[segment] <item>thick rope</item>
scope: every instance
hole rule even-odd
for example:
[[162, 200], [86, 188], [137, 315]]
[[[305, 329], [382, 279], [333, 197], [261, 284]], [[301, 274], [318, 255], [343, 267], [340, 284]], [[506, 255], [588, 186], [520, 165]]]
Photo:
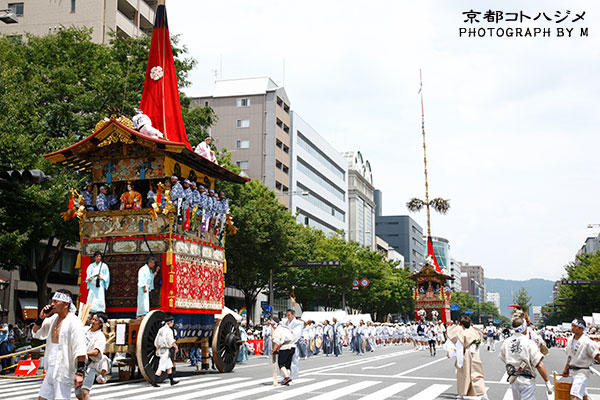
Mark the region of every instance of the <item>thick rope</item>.
[[45, 347], [47, 345], [43, 344], [34, 348], [28, 349], [13, 353], [1, 356], [0, 355], [0, 359], [12, 357], [17, 355], [26, 353], [34, 351]]

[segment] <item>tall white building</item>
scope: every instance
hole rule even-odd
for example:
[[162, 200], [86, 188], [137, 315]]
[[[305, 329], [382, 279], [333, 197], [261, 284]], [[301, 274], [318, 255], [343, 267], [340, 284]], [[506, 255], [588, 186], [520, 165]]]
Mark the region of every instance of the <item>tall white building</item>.
[[486, 301], [489, 302], [493, 303], [500, 312], [500, 294], [497, 292], [486, 292]]
[[373, 180], [371, 168], [368, 160], [364, 160], [360, 151], [342, 153], [348, 163], [348, 234], [349, 240], [355, 241], [373, 250], [376, 248], [375, 235], [375, 209]]
[[457, 260], [451, 258], [450, 261], [448, 271], [449, 275], [455, 279], [450, 281], [449, 279], [448, 284], [453, 291], [458, 292], [462, 292], [461, 275], [461, 266]]
[[341, 155], [306, 122], [302, 119], [298, 113], [292, 110], [291, 180], [290, 207], [293, 214], [297, 215], [298, 222], [321, 230], [327, 234], [332, 234], [339, 230], [347, 231], [347, 163], [345, 158]]

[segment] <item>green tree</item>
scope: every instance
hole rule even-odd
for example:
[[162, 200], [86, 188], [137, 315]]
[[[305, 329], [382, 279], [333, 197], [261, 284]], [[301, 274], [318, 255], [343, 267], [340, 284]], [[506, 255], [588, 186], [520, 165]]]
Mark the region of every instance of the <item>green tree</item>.
[[457, 320], [461, 315], [465, 315], [465, 311], [469, 310], [474, 312], [473, 313], [477, 313], [477, 304], [473, 298], [469, 293], [463, 292], [451, 292], [451, 304], [458, 304], [459, 308], [459, 311], [452, 311], [451, 313], [452, 319]]
[[[568, 322], [577, 317], [580, 318], [591, 311], [600, 309], [600, 286], [596, 285], [566, 285], [562, 284], [559, 289], [559, 298], [562, 299], [560, 306], [557, 305], [561, 322], [566, 321]], [[585, 254], [578, 256], [576, 261], [565, 266], [566, 276], [562, 279], [575, 280], [600, 280], [600, 252], [593, 254]]]
[[275, 197], [275, 193], [257, 180], [253, 180], [240, 187], [237, 197], [231, 198], [230, 211], [238, 233], [227, 237], [226, 246], [228, 265], [226, 280], [228, 284], [242, 291], [248, 311], [248, 317], [252, 314], [253, 308], [257, 295], [267, 287], [271, 269], [276, 273], [285, 265], [290, 263], [293, 259], [295, 233], [299, 229], [293, 216]]
[[531, 298], [528, 294], [527, 290], [523, 287], [521, 287], [518, 292], [513, 295], [513, 303], [516, 304], [520, 305], [522, 309], [526, 312], [528, 311], [530, 306], [531, 306]]
[[[140, 101], [144, 82], [150, 41], [149, 37], [113, 41], [111, 46], [97, 44], [91, 41], [91, 29], [69, 28], [53, 34], [40, 37], [30, 36], [20, 45], [7, 37], [0, 37], [0, 170], [39, 168], [53, 177], [52, 181], [33, 186], [3, 185], [0, 189], [0, 250], [3, 254], [0, 264], [0, 268], [13, 269], [22, 266], [30, 272], [38, 287], [38, 304], [47, 304], [47, 278], [66, 245], [78, 241], [78, 227], [76, 222], [62, 220], [60, 212], [66, 210], [69, 188], [80, 188], [87, 177], [59, 166], [48, 163], [42, 155], [68, 146], [90, 134], [98, 121], [107, 115], [107, 106], [115, 106], [130, 117]], [[180, 87], [186, 87], [188, 74], [195, 62], [186, 56], [185, 48], [174, 46], [175, 60]], [[193, 132], [199, 132], [213, 120], [209, 118], [203, 121], [200, 114], [211, 115], [208, 110], [192, 112], [189, 129]], [[189, 103], [183, 94], [183, 104]]]

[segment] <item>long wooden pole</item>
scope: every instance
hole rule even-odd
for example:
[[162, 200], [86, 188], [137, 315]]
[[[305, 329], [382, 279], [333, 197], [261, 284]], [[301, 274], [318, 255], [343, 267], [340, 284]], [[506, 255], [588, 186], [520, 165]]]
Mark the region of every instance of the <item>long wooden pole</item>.
[[431, 235], [430, 218], [430, 207], [428, 187], [427, 161], [426, 152], [425, 128], [424, 117], [424, 108], [423, 93], [422, 76], [422, 72], [420, 68], [420, 93], [421, 97], [422, 119], [422, 133], [423, 139], [424, 161], [424, 165], [425, 187], [425, 202], [427, 214], [427, 227], [428, 237], [432, 236]]

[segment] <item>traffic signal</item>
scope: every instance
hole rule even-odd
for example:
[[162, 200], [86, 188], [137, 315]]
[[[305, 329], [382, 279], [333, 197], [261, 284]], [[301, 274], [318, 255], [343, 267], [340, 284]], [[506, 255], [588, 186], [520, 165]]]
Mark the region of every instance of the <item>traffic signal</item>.
[[49, 181], [53, 178], [49, 175], [47, 175], [42, 171], [38, 169], [34, 169], [32, 170], [18, 170], [4, 171], [0, 173], [0, 180], [12, 183], [21, 184], [39, 184], [45, 181]]

